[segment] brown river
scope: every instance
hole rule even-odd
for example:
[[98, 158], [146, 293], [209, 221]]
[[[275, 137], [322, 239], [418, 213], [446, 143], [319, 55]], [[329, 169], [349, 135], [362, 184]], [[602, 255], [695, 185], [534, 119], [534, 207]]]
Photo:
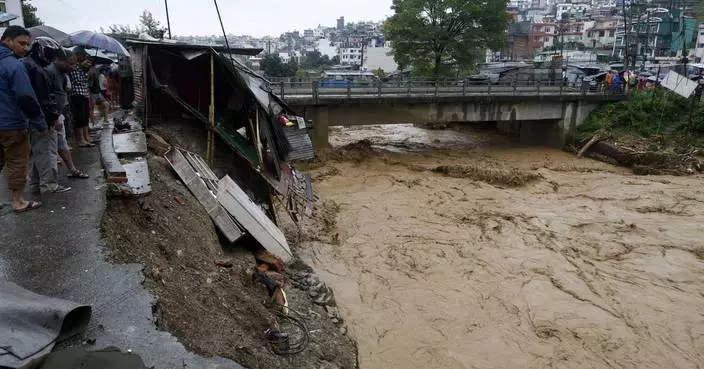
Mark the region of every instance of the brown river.
[[[358, 340], [361, 369], [428, 368], [704, 368], [704, 177], [634, 176], [630, 171], [549, 148], [526, 147], [489, 131], [452, 130], [430, 131], [407, 125], [335, 129], [331, 134], [331, 144], [340, 147], [367, 138], [378, 151], [363, 160], [331, 160], [312, 171], [317, 193], [331, 210], [328, 236], [305, 242], [299, 250], [333, 288], [351, 336]], [[468, 178], [453, 178], [427, 170], [442, 165], [466, 165], [520, 170], [540, 175], [540, 179], [518, 187], [494, 185]]]

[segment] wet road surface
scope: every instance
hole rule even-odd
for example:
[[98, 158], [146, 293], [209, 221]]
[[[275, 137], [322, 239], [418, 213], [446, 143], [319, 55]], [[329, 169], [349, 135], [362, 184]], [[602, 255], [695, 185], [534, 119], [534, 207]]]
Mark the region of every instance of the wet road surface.
[[[203, 358], [190, 353], [169, 333], [158, 331], [153, 323], [151, 305], [153, 298], [141, 285], [143, 278], [140, 265], [117, 265], [107, 262], [100, 231], [100, 224], [105, 205], [105, 190], [97, 149], [76, 149], [73, 154], [78, 167], [89, 173], [93, 179], [64, 181], [74, 188], [71, 192], [44, 197], [45, 208], [19, 215], [10, 213], [9, 196], [5, 175], [0, 175], [0, 200], [5, 206], [0, 211], [0, 278], [9, 280], [37, 293], [93, 305], [93, 316], [84, 338], [96, 339], [95, 348], [114, 346], [125, 351], [129, 349], [143, 358], [148, 367], [153, 366], [158, 369], [191, 368], [221, 369], [242, 367], [231, 361], [219, 358]], [[66, 344], [79, 344], [81, 340], [75, 340]]]

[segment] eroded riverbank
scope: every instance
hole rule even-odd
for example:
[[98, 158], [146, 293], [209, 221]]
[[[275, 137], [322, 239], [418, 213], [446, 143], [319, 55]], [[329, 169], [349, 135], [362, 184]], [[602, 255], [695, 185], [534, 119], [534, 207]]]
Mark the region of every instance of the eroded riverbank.
[[[703, 177], [636, 176], [623, 169], [551, 149], [520, 147], [490, 133], [421, 130], [410, 126], [386, 126], [339, 130], [330, 137], [337, 146], [368, 138], [375, 147], [401, 152], [374, 153], [348, 160], [338, 157], [311, 171], [320, 197], [327, 205], [328, 222], [317, 237], [302, 244], [299, 251], [326, 279], [333, 288], [352, 335], [358, 339], [361, 368], [541, 368], [548, 367], [571, 368], [698, 368], [704, 363], [704, 203]], [[539, 179], [518, 187], [494, 185], [468, 178], [454, 178], [429, 170], [440, 166], [467, 166], [525, 171], [539, 175]]]

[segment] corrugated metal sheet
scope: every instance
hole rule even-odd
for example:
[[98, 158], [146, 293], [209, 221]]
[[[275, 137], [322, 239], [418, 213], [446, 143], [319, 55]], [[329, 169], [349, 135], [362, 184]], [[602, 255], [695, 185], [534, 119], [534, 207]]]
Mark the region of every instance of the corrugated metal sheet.
[[[184, 183], [204, 207], [216, 225], [230, 242], [233, 242], [240, 238], [244, 233], [243, 231], [228, 212], [218, 203], [217, 199], [204, 180], [201, 173], [196, 171], [180, 149], [172, 149], [164, 155]], [[203, 158], [200, 158], [201, 163]]]
[[292, 255], [286, 239], [282, 231], [271, 221], [260, 207], [250, 199], [248, 195], [228, 176], [225, 176], [219, 183], [217, 198], [219, 203], [268, 251], [286, 261], [291, 260]]
[[283, 129], [292, 149], [287, 156], [287, 161], [308, 160], [313, 159], [315, 155], [312, 141], [307, 129], [300, 129], [296, 126]]
[[133, 76], [135, 100], [136, 107], [144, 107], [144, 100], [145, 96], [144, 85], [144, 72], [145, 68], [144, 61], [144, 48], [140, 46], [138, 47], [131, 47], [130, 54], [132, 55], [131, 60]]

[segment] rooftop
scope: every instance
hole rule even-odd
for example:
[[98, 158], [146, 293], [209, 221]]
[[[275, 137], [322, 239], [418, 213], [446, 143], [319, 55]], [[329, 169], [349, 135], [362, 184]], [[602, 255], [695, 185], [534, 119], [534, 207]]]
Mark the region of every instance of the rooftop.
[[228, 52], [234, 55], [243, 55], [254, 56], [259, 54], [264, 50], [261, 48], [229, 48], [218, 45], [209, 45], [193, 44], [171, 41], [155, 41], [145, 40], [129, 39], [125, 42], [130, 45], [146, 45], [192, 51], [205, 51], [214, 50], [218, 52]]

